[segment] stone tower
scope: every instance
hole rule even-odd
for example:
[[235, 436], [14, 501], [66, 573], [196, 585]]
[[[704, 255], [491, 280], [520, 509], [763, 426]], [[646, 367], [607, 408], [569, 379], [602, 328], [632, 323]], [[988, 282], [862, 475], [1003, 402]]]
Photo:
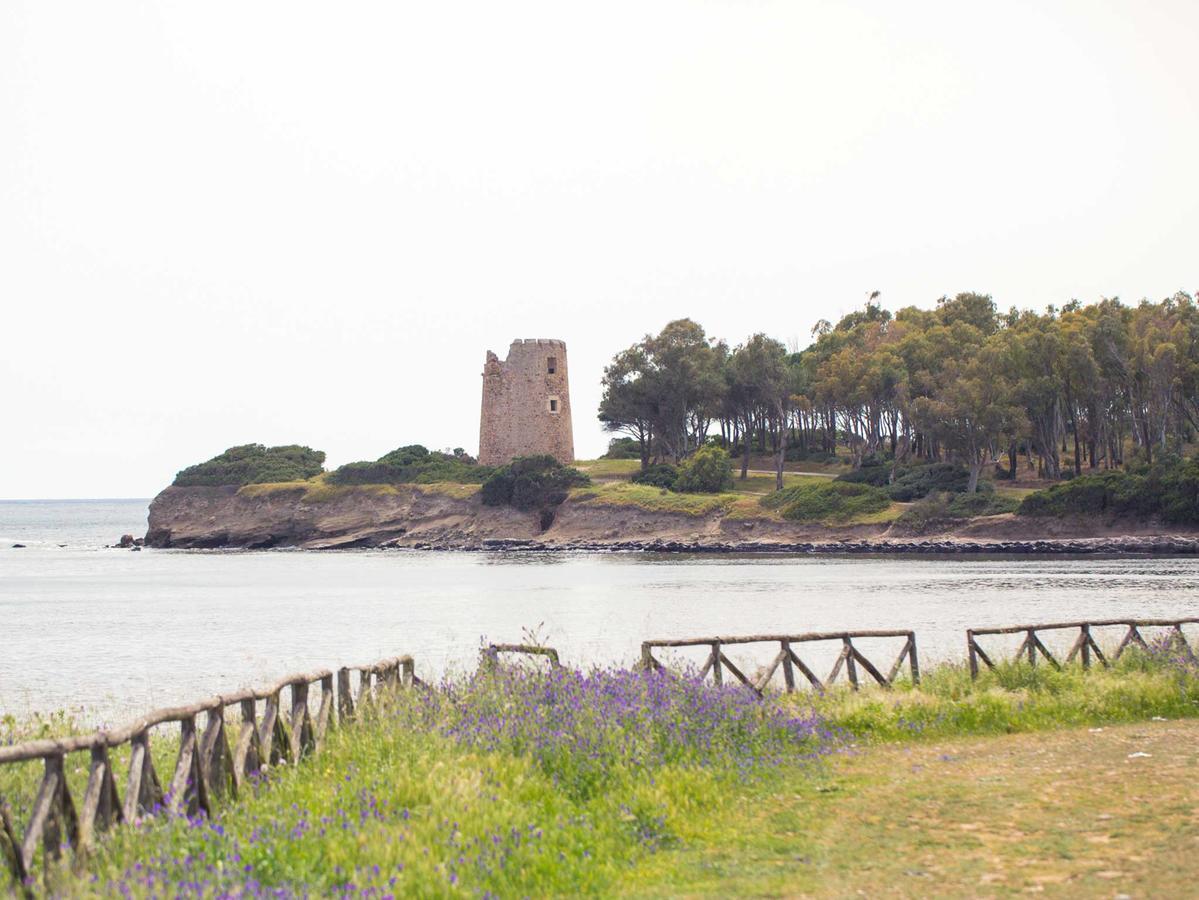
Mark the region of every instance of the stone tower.
[[549, 454], [563, 463], [573, 463], [574, 453], [565, 343], [560, 340], [538, 339], [519, 339], [512, 342], [505, 360], [501, 362], [493, 352], [488, 350], [483, 374], [479, 461], [482, 465], [503, 465], [518, 456]]

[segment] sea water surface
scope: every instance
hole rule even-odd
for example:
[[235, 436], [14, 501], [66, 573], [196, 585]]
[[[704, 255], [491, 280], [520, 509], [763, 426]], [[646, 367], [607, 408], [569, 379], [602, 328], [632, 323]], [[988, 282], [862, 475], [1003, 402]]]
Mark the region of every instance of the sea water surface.
[[[411, 653], [423, 678], [474, 666], [481, 641], [519, 642], [525, 629], [535, 629], [571, 665], [632, 663], [644, 638], [877, 628], [915, 629], [922, 663], [962, 658], [965, 628], [1076, 619], [1199, 615], [1199, 560], [1192, 558], [1023, 557], [1017, 558], [670, 555], [578, 553], [460, 553], [395, 551], [289, 552], [140, 551], [107, 548], [123, 533], [144, 534], [147, 500], [0, 502], [0, 715], [71, 709], [86, 724], [122, 719], [138, 712], [276, 679], [284, 674]], [[773, 655], [770, 647], [730, 648], [729, 656], [750, 670]], [[899, 642], [864, 642], [869, 654], [888, 667]], [[837, 646], [810, 649], [817, 669], [831, 665]]]

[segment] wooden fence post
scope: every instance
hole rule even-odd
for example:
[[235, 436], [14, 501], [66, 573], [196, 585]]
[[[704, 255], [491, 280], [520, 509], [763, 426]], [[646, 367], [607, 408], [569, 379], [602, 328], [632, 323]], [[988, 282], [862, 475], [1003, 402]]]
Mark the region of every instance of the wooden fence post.
[[918, 656], [916, 635], [914, 631], [909, 633], [909, 665], [911, 677], [913, 685], [919, 685], [921, 677]]
[[338, 701], [338, 715], [340, 722], [350, 722], [354, 716], [354, 701], [350, 676], [350, 671], [347, 667], [343, 667], [338, 670], [337, 677]]
[[795, 681], [794, 670], [792, 660], [792, 651], [790, 642], [785, 639], [780, 642], [782, 653], [782, 665], [786, 692], [791, 693], [795, 691]]

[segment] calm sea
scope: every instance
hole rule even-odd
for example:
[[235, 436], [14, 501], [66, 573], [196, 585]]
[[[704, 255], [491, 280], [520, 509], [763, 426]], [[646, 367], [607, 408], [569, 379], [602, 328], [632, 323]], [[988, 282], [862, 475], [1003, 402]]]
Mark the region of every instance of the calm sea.
[[[0, 714], [73, 708], [84, 721], [118, 718], [152, 707], [184, 702], [298, 671], [412, 653], [423, 676], [473, 666], [481, 640], [517, 641], [525, 628], [537, 629], [573, 665], [630, 663], [644, 638], [756, 632], [898, 627], [916, 629], [922, 661], [961, 657], [966, 627], [1084, 618], [1199, 615], [1199, 560], [1194, 559], [751, 557], [620, 554], [494, 554], [376, 551], [330, 553], [146, 551], [107, 549], [123, 533], [144, 534], [147, 500], [0, 502]], [[770, 652], [765, 648], [729, 654], [751, 669]], [[832, 646], [816, 662], [832, 663]]]

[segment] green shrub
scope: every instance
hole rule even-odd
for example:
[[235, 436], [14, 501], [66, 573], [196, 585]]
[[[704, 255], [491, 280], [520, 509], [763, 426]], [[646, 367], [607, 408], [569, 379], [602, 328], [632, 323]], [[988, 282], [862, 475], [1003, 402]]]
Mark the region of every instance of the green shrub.
[[679, 474], [679, 469], [673, 465], [665, 464], [651, 465], [647, 469], [638, 472], [632, 476], [631, 481], [638, 484], [643, 484], [670, 490], [673, 489]]
[[1158, 516], [1168, 523], [1199, 524], [1199, 457], [1186, 460], [1166, 458], [1149, 467], [1084, 475], [1031, 494], [1024, 498], [1018, 511], [1021, 515], [1038, 516], [1091, 515], [1106, 513], [1139, 517]]
[[329, 475], [329, 483], [341, 485], [382, 484], [426, 484], [447, 482], [469, 484], [483, 483], [492, 473], [494, 468], [477, 465], [474, 459], [460, 449], [451, 454], [429, 450], [421, 445], [409, 445], [392, 451], [373, 462], [354, 462], [342, 466]]
[[[895, 474], [895, 481], [891, 481], [892, 469], [890, 464], [880, 457], [873, 457], [865, 461], [859, 469], [839, 475], [836, 480], [851, 483], [866, 484], [886, 489], [892, 500], [903, 502], [917, 500], [936, 491], [954, 493], [965, 492], [969, 479], [969, 471], [964, 467], [954, 463], [934, 463], [900, 467]], [[976, 489], [981, 492], [989, 492], [993, 490], [992, 484], [980, 481]]]
[[[919, 499], [935, 491], [955, 493], [966, 492], [969, 480], [969, 472], [965, 467], [954, 463], [934, 463], [919, 465], [904, 469], [888, 487], [887, 491], [892, 500], [907, 502]], [[988, 492], [994, 489], [989, 482], [979, 481], [977, 491]]]
[[523, 510], [544, 509], [559, 505], [564, 501], [570, 488], [590, 483], [588, 476], [574, 468], [562, 465], [554, 457], [547, 455], [516, 458], [507, 465], [496, 468], [483, 484], [481, 491], [482, 502], [486, 505], [494, 506], [509, 505]]
[[640, 446], [638, 442], [629, 436], [610, 439], [607, 451], [599, 458], [613, 460], [640, 459]]
[[861, 516], [883, 511], [889, 507], [890, 501], [885, 491], [869, 485], [833, 480], [825, 482], [801, 484], [775, 493], [763, 498], [760, 503], [768, 508], [779, 509], [784, 518], [800, 521], [846, 522]]
[[953, 495], [937, 492], [933, 492], [913, 503], [897, 518], [895, 524], [902, 530], [918, 534], [954, 525], [962, 516], [950, 512], [950, 499]]
[[305, 446], [291, 445], [268, 447], [261, 444], [248, 444], [230, 448], [223, 453], [203, 463], [191, 466], [179, 472], [173, 482], [175, 486], [240, 486], [248, 484], [299, 481], [314, 477], [323, 471], [325, 453]]
[[679, 465], [677, 478], [672, 488], [679, 493], [719, 493], [732, 490], [734, 486], [730, 457], [726, 451], [716, 446], [710, 444], [701, 447]]
[[973, 494], [955, 494], [948, 504], [947, 509], [951, 516], [964, 518], [993, 516], [1017, 511], [1021, 502], [1013, 498], [1001, 496], [991, 492], [977, 492]]
[[836, 480], [852, 483], [865, 484], [877, 487], [885, 487], [889, 484], [891, 473], [891, 466], [880, 462], [869, 465], [863, 464], [859, 469], [838, 475]]
[[422, 445], [407, 445], [389, 452], [378, 459], [377, 462], [395, 466], [405, 466], [424, 463], [430, 458], [430, 451]]

